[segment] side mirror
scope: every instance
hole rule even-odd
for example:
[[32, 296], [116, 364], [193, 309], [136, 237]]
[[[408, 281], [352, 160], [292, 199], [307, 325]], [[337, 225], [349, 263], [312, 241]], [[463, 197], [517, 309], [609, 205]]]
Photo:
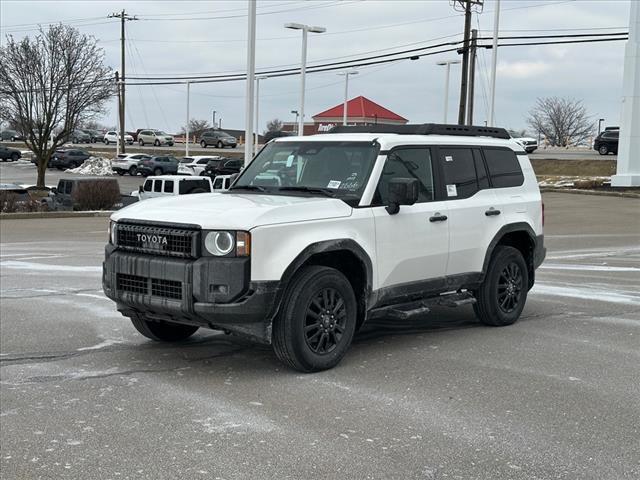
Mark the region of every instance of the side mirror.
[[399, 212], [400, 205], [414, 205], [418, 199], [419, 191], [418, 186], [419, 184], [417, 179], [413, 178], [394, 178], [389, 181], [388, 188], [388, 204], [386, 208], [387, 212], [392, 215]]
[[52, 187], [54, 188], [51, 188], [50, 192], [54, 194], [58, 193], [57, 192], [57, 187]]
[[143, 187], [144, 186], [140, 185], [138, 191], [139, 193], [143, 193], [144, 192]]

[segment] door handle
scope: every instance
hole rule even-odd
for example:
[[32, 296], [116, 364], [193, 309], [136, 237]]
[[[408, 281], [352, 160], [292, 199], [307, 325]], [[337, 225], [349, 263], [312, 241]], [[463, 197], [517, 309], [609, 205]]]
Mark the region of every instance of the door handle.
[[501, 211], [493, 208], [493, 207], [486, 211], [485, 210], [485, 215], [488, 216], [496, 216], [501, 214]]
[[434, 214], [436, 215], [430, 217], [429, 220], [431, 222], [439, 222], [448, 220], [446, 215], [441, 215], [438, 213]]

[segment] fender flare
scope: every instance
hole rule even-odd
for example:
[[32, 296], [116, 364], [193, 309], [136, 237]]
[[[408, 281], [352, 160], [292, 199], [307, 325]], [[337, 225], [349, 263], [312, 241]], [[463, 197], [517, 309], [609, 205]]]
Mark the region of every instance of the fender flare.
[[535, 275], [534, 259], [536, 250], [540, 247], [538, 238], [542, 238], [542, 236], [538, 237], [535, 233], [531, 225], [525, 222], [519, 222], [505, 225], [498, 231], [489, 244], [486, 252], [482, 270], [482, 282], [484, 280], [491, 258], [496, 247], [504, 236], [509, 233], [524, 231], [529, 237], [532, 243], [533, 247], [531, 254], [531, 261], [529, 266], [530, 283], [529, 287], [533, 286]]

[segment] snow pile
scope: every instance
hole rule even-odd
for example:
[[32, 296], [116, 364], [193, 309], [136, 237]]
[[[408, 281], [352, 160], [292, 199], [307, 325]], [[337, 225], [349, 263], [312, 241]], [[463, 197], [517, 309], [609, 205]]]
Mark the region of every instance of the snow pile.
[[111, 168], [111, 160], [101, 157], [90, 157], [81, 165], [79, 167], [71, 169], [67, 169], [66, 172], [84, 175], [101, 176], [113, 175], [113, 172]]
[[603, 185], [610, 184], [610, 177], [605, 177], [575, 176], [550, 176], [538, 180], [539, 187], [558, 187], [581, 188], [593, 188], [602, 187]]

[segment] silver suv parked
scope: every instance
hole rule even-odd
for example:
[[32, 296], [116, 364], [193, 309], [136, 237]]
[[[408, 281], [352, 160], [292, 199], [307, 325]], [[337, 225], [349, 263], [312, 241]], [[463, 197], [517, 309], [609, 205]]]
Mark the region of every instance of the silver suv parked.
[[173, 136], [159, 130], [143, 130], [138, 133], [137, 139], [140, 146], [144, 146], [146, 144], [152, 144], [155, 146], [159, 146], [164, 145], [173, 146], [174, 142]]

